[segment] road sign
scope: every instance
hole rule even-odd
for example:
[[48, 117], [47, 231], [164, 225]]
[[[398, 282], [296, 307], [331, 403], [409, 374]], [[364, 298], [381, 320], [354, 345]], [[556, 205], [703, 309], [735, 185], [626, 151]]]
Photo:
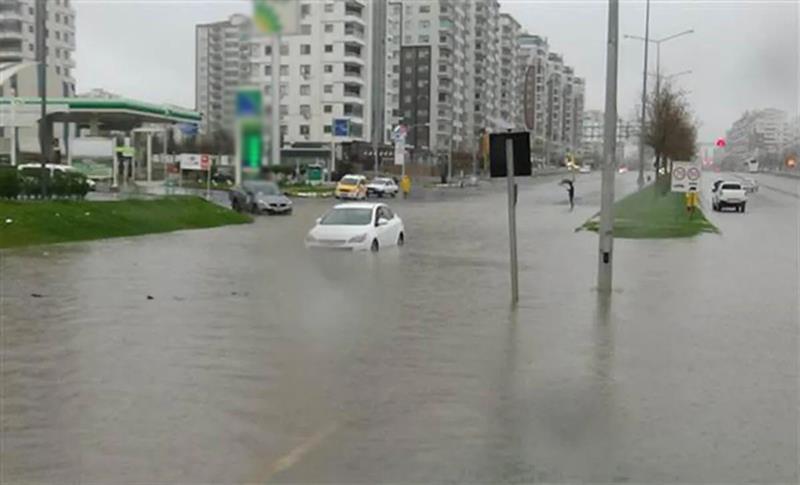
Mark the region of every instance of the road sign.
[[672, 192], [679, 192], [700, 191], [701, 173], [700, 164], [696, 162], [684, 161], [674, 161], [672, 169], [671, 188]]
[[529, 132], [509, 132], [507, 133], [496, 133], [490, 135], [490, 173], [491, 177], [506, 177], [508, 172], [507, 168], [506, 153], [506, 140], [512, 140], [513, 144], [514, 166], [514, 175], [519, 176], [530, 176], [532, 173], [532, 165], [530, 159]]
[[210, 159], [209, 155], [205, 154], [201, 154], [200, 157], [200, 170], [204, 171], [209, 170], [210, 166]]
[[395, 143], [394, 150], [394, 164], [401, 166], [405, 164], [405, 143], [402, 141]]
[[333, 119], [332, 128], [332, 132], [334, 137], [346, 137], [350, 135], [350, 120], [345, 118], [339, 118]]

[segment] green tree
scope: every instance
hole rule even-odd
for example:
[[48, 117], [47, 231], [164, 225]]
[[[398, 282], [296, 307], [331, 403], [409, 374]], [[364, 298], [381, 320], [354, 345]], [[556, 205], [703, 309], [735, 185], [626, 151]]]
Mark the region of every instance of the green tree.
[[[697, 151], [697, 127], [688, 103], [683, 93], [674, 89], [671, 85], [665, 84], [660, 90], [651, 97], [648, 107], [648, 123], [646, 127], [645, 136], [646, 143], [654, 149], [656, 161], [657, 180], [668, 180], [672, 160], [693, 160]], [[665, 173], [664, 177], [659, 175], [662, 168]]]

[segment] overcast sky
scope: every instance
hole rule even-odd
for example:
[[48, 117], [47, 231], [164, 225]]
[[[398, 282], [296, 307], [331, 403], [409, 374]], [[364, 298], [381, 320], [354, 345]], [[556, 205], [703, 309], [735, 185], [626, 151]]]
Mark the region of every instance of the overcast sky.
[[[794, 114], [798, 112], [799, 11], [797, 0], [767, 0], [735, 1], [715, 0], [653, 1], [651, 12], [651, 37], [658, 38], [693, 28], [696, 33], [663, 43], [661, 50], [661, 69], [666, 74], [692, 70], [692, 74], [675, 78], [676, 84], [685, 89], [701, 123], [701, 140], [712, 140], [723, 133], [744, 110], [769, 107], [781, 108]], [[246, 0], [73, 0], [77, 11], [77, 31], [76, 72], [78, 92], [99, 87], [132, 98], [194, 107], [194, 28], [196, 24], [221, 20], [236, 12], [249, 13], [250, 2]], [[604, 103], [605, 55], [607, 24], [607, 2], [603, 0], [501, 0], [502, 10], [512, 14], [528, 32], [548, 37], [551, 51], [563, 53], [565, 61], [587, 80], [586, 109], [603, 109]], [[620, 7], [619, 110], [622, 117], [632, 117], [641, 94], [643, 42], [623, 39], [623, 34], [644, 35], [645, 1], [623, 1]], [[655, 51], [651, 48], [651, 70], [655, 71]]]

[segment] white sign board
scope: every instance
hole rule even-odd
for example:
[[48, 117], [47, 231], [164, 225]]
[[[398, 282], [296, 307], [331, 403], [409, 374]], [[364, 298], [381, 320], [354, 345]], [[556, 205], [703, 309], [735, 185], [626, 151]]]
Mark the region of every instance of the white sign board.
[[399, 142], [394, 144], [394, 165], [405, 165], [405, 143]]
[[177, 156], [182, 171], [183, 170], [200, 170], [204, 171], [209, 169], [210, 161], [210, 156], [206, 154], [181, 154]]
[[678, 192], [700, 191], [701, 173], [701, 167], [699, 162], [679, 161], [674, 161], [672, 165], [671, 191]]
[[81, 137], [72, 139], [70, 143], [70, 153], [72, 157], [79, 158], [99, 158], [111, 160], [114, 158], [116, 140], [111, 138], [95, 137]]

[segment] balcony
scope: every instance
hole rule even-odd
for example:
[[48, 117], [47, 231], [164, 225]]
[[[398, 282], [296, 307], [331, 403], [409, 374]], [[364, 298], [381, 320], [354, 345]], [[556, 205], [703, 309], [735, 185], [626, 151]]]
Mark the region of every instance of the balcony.
[[355, 18], [359, 19], [359, 21], [363, 22], [363, 6], [359, 2], [355, 2], [351, 0], [346, 3], [345, 8], [345, 16], [349, 18]]
[[343, 89], [343, 95], [346, 97], [361, 98], [362, 91], [362, 87], [361, 85], [349, 82], [345, 82]]
[[354, 22], [345, 22], [345, 36], [349, 37], [353, 37], [359, 41], [363, 43], [365, 35], [365, 31], [364, 26]]
[[350, 41], [344, 42], [344, 56], [348, 58], [362, 59], [362, 46], [357, 43]]
[[363, 72], [362, 65], [349, 63], [344, 63], [344, 76], [350, 78], [357, 78], [358, 80], [362, 80], [362, 70]]

